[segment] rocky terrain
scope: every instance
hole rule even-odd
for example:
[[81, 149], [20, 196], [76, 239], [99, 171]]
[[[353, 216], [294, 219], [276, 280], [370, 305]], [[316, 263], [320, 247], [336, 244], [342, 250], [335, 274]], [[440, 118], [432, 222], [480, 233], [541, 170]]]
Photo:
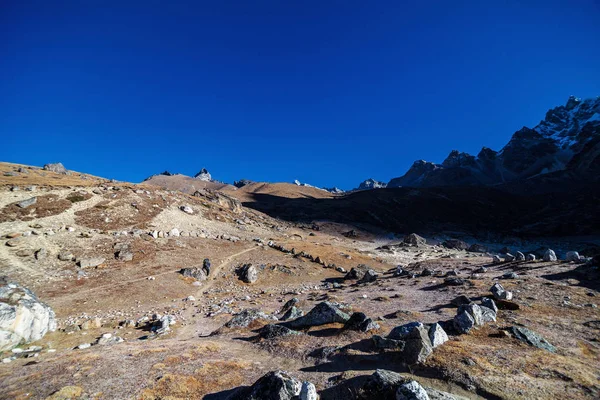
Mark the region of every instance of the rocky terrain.
[[[563, 233], [554, 237], [532, 234], [527, 224], [552, 226], [551, 207], [540, 209], [532, 200], [517, 202], [518, 195], [502, 192], [503, 202], [494, 201], [499, 192], [489, 187], [462, 197], [446, 188], [369, 190], [340, 196], [310, 186], [248, 182], [235, 186], [216, 183], [201, 170], [199, 179], [163, 173], [140, 184], [122, 183], [67, 170], [60, 164], [40, 168], [0, 162], [0, 399], [496, 399], [599, 398], [600, 381], [598, 237], [594, 235], [595, 201], [571, 197], [581, 217], [572, 221], [565, 206], [560, 215]], [[574, 223], [587, 227], [587, 236], [574, 236]], [[520, 227], [530, 234], [515, 234]]]

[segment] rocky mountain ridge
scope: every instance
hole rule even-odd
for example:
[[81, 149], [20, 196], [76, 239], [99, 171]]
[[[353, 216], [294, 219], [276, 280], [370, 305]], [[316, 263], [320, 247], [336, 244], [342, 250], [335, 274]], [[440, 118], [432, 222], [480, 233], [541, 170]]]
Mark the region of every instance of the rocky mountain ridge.
[[565, 105], [556, 107], [548, 111], [544, 119], [535, 128], [524, 127], [513, 134], [511, 139], [499, 152], [485, 147], [475, 156], [455, 150], [451, 151], [448, 157], [440, 164], [419, 160], [402, 176], [391, 180], [387, 186], [391, 188], [404, 186], [411, 187], [458, 186], [467, 185], [494, 185], [534, 178], [541, 175], [563, 171], [573, 171], [593, 177], [600, 164], [600, 97], [584, 100], [571, 96]]

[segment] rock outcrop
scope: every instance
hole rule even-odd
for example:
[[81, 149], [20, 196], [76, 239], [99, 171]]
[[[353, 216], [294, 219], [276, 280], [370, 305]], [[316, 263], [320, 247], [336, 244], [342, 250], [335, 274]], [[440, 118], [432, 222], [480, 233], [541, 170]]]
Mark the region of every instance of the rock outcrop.
[[34, 293], [28, 289], [15, 284], [8, 284], [0, 288], [0, 351], [8, 350], [20, 344], [27, 343], [41, 339], [46, 333], [56, 330], [57, 326], [54, 311], [47, 305], [39, 300]]

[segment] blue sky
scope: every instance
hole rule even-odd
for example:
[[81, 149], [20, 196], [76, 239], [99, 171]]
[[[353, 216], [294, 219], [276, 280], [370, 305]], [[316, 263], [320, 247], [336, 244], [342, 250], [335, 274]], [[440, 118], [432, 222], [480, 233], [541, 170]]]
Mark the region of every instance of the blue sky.
[[569, 95], [592, 97], [600, 95], [600, 2], [592, 0], [564, 1], [375, 1], [215, 1], [18, 1], [0, 3], [0, 160], [37, 165], [61, 160], [67, 168], [111, 178], [136, 182], [166, 169], [192, 175], [206, 166], [216, 179], [229, 182], [242, 178], [264, 181], [290, 181], [295, 179], [321, 186], [338, 186], [348, 190], [369, 176], [384, 181], [403, 174], [417, 158], [441, 163], [452, 148], [476, 154], [482, 146], [500, 149], [517, 129], [539, 123], [548, 108], [565, 103]]

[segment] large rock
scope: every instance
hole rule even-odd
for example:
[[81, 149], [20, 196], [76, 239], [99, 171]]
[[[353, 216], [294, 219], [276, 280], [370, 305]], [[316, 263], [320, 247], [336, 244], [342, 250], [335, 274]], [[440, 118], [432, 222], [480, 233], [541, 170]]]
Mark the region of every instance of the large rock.
[[282, 315], [280, 319], [281, 321], [285, 321], [295, 319], [303, 316], [304, 312], [300, 309], [295, 306], [292, 306]]
[[428, 331], [428, 335], [432, 346], [434, 349], [449, 340], [447, 334], [439, 323], [435, 323], [431, 325]]
[[299, 400], [318, 400], [318, 396], [317, 391], [315, 385], [310, 382], [304, 381], [302, 384], [301, 391], [299, 396]]
[[417, 382], [414, 380], [401, 385], [397, 390], [396, 395], [396, 400], [430, 400], [429, 396], [423, 387]]
[[50, 163], [43, 166], [43, 170], [49, 171], [62, 174], [67, 174], [67, 170], [66, 169], [63, 165], [62, 163]]
[[429, 336], [428, 331], [422, 323], [418, 322], [413, 322], [394, 328], [387, 337], [390, 339], [404, 341], [405, 345], [403, 350], [401, 353], [406, 363], [411, 365], [414, 364], [424, 362], [428, 356], [432, 353], [433, 349]]
[[475, 327], [475, 322], [472, 316], [467, 312], [467, 311], [463, 310], [455, 316], [453, 320], [453, 324], [456, 330], [461, 333], [467, 333]]
[[367, 317], [364, 313], [360, 312], [354, 312], [344, 326], [344, 329], [358, 331], [363, 332], [367, 332], [373, 330], [379, 329], [379, 325], [370, 318]]
[[579, 262], [581, 261], [581, 257], [577, 251], [568, 251], [566, 255], [566, 261], [571, 262]]
[[557, 261], [557, 257], [555, 253], [552, 249], [547, 249], [543, 256], [543, 260], [547, 262], [552, 262]]
[[296, 400], [302, 391], [302, 383], [292, 377], [286, 371], [276, 370], [268, 373], [262, 377], [250, 387], [239, 390], [226, 399], [230, 400]]
[[224, 326], [228, 328], [246, 327], [253, 321], [259, 319], [265, 319], [263, 320], [274, 319], [263, 312], [257, 309], [246, 309], [237, 314], [229, 321]]
[[373, 374], [368, 377], [360, 392], [360, 399], [368, 399], [395, 400], [396, 396], [396, 392], [399, 386], [408, 382], [408, 379], [395, 372], [381, 369], [377, 369]]
[[81, 268], [85, 268], [96, 267], [104, 263], [105, 262], [105, 258], [101, 257], [87, 257], [79, 259], [78, 263]]
[[237, 269], [236, 273], [237, 272], [239, 279], [246, 283], [253, 283], [257, 281], [258, 277], [258, 269], [254, 266], [251, 264], [245, 264]]
[[288, 328], [282, 325], [268, 324], [263, 327], [259, 332], [259, 336], [264, 339], [270, 339], [278, 337], [290, 336], [297, 335], [301, 335], [302, 333]]
[[203, 281], [207, 279], [206, 271], [202, 268], [196, 267], [187, 267], [189, 268], [184, 268], [180, 270], [180, 273], [185, 277], [191, 278], [195, 279], [199, 281]]
[[0, 287], [0, 351], [8, 350], [20, 344], [27, 343], [41, 339], [48, 332], [56, 330], [56, 321], [54, 311], [47, 305], [39, 300], [34, 293], [27, 289], [16, 284], [10, 284]]
[[329, 302], [322, 302], [318, 304], [304, 316], [292, 321], [286, 322], [285, 325], [293, 329], [304, 328], [314, 326], [318, 326], [333, 323], [345, 323], [350, 319], [349, 315], [342, 311], [336, 306]]
[[358, 282], [359, 283], [368, 283], [373, 282], [377, 280], [378, 275], [374, 270], [370, 269], [369, 269]]
[[37, 197], [33, 197], [28, 199], [27, 199], [17, 203], [17, 207], [22, 208], [26, 208], [36, 203], [37, 201]]
[[372, 271], [372, 269], [366, 265], [362, 264], [360, 264], [355, 267], [351, 268], [351, 270], [346, 274], [344, 279], [351, 280], [362, 280], [369, 271]]
[[556, 352], [556, 348], [542, 337], [538, 334], [524, 327], [513, 326], [508, 330], [514, 337], [521, 341], [530, 345], [538, 348], [547, 350], [551, 352]]
[[499, 283], [495, 283], [490, 289], [490, 290], [496, 300], [511, 300], [513, 296], [512, 292], [508, 291], [505, 290]]
[[449, 239], [443, 242], [443, 246], [450, 249], [465, 250], [469, 249], [469, 245], [465, 242], [461, 240], [457, 239]]

